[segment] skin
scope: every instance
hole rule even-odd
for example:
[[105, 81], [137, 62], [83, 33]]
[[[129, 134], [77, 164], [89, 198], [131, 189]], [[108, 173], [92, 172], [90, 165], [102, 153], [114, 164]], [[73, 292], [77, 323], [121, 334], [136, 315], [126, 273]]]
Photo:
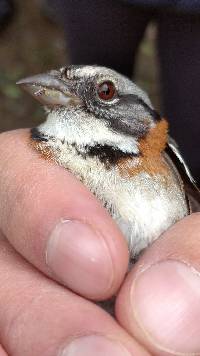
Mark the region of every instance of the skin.
[[[153, 355], [200, 355], [199, 315], [200, 281], [198, 274], [200, 270], [200, 214], [195, 214], [182, 220], [170, 229], [145, 252], [125, 279], [128, 260], [128, 251], [124, 238], [108, 214], [96, 199], [78, 180], [65, 170], [52, 163], [41, 158], [29, 144], [29, 133], [26, 129], [0, 134], [0, 283], [2, 287], [0, 293], [0, 356], [9, 355], [17, 356], [30, 355], [61, 355], [62, 351], [75, 341], [80, 353], [67, 354], [89, 356], [95, 352], [83, 352], [87, 339], [90, 346], [100, 341], [102, 347], [109, 341], [115, 347], [123, 348], [122, 354], [142, 356]], [[61, 259], [56, 262], [52, 249], [59, 249], [59, 244], [49, 242], [53, 232], [59, 233], [55, 227], [62, 219], [71, 220], [79, 230], [79, 236], [74, 234], [70, 243], [74, 244], [74, 249], [68, 246], [71, 259]], [[109, 299], [113, 294], [117, 294], [116, 305], [116, 320], [91, 301]], [[81, 241], [80, 224], [87, 224], [84, 233], [84, 248], [78, 249], [75, 241]], [[94, 233], [93, 240], [87, 237], [88, 225]], [[70, 227], [67, 235], [70, 240], [70, 233], [75, 231]], [[113, 353], [109, 350], [109, 354], [117, 355], [116, 349]], [[174, 305], [173, 313], [170, 308]], [[162, 304], [158, 300], [159, 295]], [[70, 279], [71, 274], [75, 277]]]

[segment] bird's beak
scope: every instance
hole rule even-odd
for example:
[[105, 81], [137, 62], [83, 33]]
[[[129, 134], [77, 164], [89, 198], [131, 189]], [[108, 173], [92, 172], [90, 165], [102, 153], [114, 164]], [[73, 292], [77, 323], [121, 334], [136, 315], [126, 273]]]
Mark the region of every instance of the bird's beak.
[[81, 103], [81, 101], [78, 97], [71, 93], [66, 82], [63, 81], [60, 77], [60, 71], [52, 71], [47, 73], [35, 75], [21, 80], [16, 83], [21, 86], [21, 87], [44, 105], [48, 105], [52, 106], [57, 105], [67, 106], [71, 101], [78, 103]]

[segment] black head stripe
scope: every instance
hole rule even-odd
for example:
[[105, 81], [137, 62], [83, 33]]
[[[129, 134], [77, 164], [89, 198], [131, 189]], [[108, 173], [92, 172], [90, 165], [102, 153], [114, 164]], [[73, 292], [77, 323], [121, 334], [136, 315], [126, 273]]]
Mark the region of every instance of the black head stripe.
[[147, 112], [152, 116], [155, 121], [159, 121], [161, 120], [161, 116], [160, 115], [156, 110], [152, 108], [140, 97], [135, 94], [128, 94], [128, 95], [121, 97], [121, 100], [128, 103], [131, 102], [129, 103], [139, 104], [144, 107]]
[[155, 121], [160, 121], [161, 119], [161, 117], [159, 113], [154, 109], [153, 109], [149, 106], [141, 99], [139, 97], [138, 102], [141, 101], [141, 106], [142, 104], [144, 108], [145, 106], [146, 111], [152, 116]]

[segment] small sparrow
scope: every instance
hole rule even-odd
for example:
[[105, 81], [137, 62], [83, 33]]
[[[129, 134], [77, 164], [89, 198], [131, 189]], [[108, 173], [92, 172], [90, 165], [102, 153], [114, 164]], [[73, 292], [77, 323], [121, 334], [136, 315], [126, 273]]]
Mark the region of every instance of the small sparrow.
[[31, 139], [34, 146], [45, 158], [52, 159], [78, 177], [102, 203], [117, 223], [124, 235], [128, 243], [131, 259], [135, 258], [141, 251], [156, 239], [173, 224], [191, 212], [190, 204], [184, 186], [184, 182], [176, 166], [182, 166], [181, 170], [183, 175], [194, 185], [194, 181], [175, 143], [168, 135], [168, 123], [154, 109], [147, 95], [130, 80], [113, 70], [104, 67], [88, 65], [74, 65], [30, 77], [17, 82], [44, 105], [47, 113], [46, 121], [38, 127], [31, 130]]

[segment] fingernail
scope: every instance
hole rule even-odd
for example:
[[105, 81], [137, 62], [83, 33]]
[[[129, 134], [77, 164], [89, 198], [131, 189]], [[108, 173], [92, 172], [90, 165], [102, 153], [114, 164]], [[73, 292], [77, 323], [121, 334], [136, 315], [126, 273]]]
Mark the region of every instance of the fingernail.
[[136, 320], [148, 339], [159, 349], [166, 351], [175, 355], [200, 355], [200, 280], [199, 273], [195, 269], [184, 263], [176, 261], [168, 260], [151, 266], [147, 269], [138, 275], [131, 292], [132, 311]]
[[92, 298], [99, 297], [109, 291], [111, 287], [113, 279], [113, 267], [111, 257], [108, 248], [104, 239], [101, 235], [90, 226], [79, 221], [70, 221], [66, 220], [60, 222], [53, 231], [50, 237], [47, 247], [46, 259], [49, 267], [62, 283], [79, 293]]
[[117, 343], [102, 336], [94, 335], [90, 335], [92, 336], [87, 336], [79, 338], [76, 339], [69, 344], [63, 351], [60, 356], [115, 356], [131, 356], [131, 355], [124, 347]]

